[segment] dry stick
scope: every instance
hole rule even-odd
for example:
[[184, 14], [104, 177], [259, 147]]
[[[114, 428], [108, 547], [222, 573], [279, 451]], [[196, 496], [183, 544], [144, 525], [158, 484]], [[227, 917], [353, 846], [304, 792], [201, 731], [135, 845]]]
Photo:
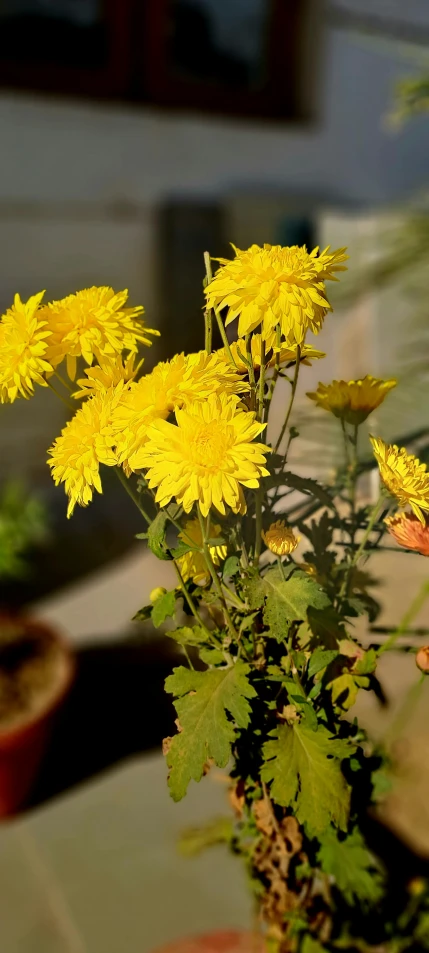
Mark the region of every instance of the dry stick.
[[198, 518], [200, 523], [201, 532], [203, 541], [204, 553], [205, 560], [211, 576], [214, 585], [222, 605], [227, 622], [228, 628], [232, 636], [237, 639], [237, 633], [227, 606], [220, 582], [210, 553], [210, 548], [207, 542], [204, 521], [199, 505], [197, 505]]
[[[210, 354], [212, 350], [212, 310], [207, 304], [204, 312], [205, 330], [205, 350]], [[204, 254], [204, 261], [206, 273], [206, 288], [212, 280], [212, 272], [210, 255], [207, 250]]]

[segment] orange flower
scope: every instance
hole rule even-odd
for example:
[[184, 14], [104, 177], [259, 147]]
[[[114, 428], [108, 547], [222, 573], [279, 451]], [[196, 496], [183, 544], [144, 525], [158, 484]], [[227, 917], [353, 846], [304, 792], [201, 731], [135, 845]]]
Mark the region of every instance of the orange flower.
[[402, 512], [390, 517], [386, 518], [385, 522], [389, 532], [394, 538], [398, 544], [406, 548], [416, 551], [425, 556], [429, 556], [429, 524], [426, 519], [424, 525], [414, 514]]

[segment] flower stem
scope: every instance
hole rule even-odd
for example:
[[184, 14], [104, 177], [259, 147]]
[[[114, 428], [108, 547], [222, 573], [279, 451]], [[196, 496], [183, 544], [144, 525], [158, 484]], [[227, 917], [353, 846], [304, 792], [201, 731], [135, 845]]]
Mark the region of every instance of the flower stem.
[[[210, 354], [212, 350], [212, 309], [206, 306], [204, 313], [205, 327], [205, 350]], [[207, 250], [204, 254], [204, 261], [206, 273], [206, 286], [208, 286], [212, 280], [212, 272], [210, 255]]]
[[191, 596], [186, 587], [178, 565], [176, 560], [174, 560], [174, 565], [180, 588], [183, 594], [185, 600], [192, 614], [205, 633], [207, 637], [211, 639], [212, 634], [205, 624]]
[[150, 526], [152, 519], [146, 512], [142, 504], [139, 495], [134, 490], [129, 480], [125, 475], [122, 469], [118, 465], [115, 469], [116, 474], [124, 487], [127, 493]]
[[237, 635], [222, 589], [210, 552], [210, 548], [207, 542], [206, 529], [203, 516], [199, 506], [197, 508], [203, 542], [204, 555], [207, 567], [209, 571], [215, 588], [220, 600], [227, 622], [228, 628], [232, 636], [237, 640]]
[[[285, 420], [278, 439], [275, 446], [274, 451], [277, 452], [281, 444], [288, 425], [293, 406], [297, 387], [300, 366], [301, 348], [298, 344], [297, 349], [295, 369], [290, 399]], [[286, 450], [285, 458], [283, 462], [283, 467], [285, 466], [287, 452]]]
[[238, 371], [238, 368], [233, 356], [222, 319], [218, 311], [215, 308], [215, 314], [222, 340], [230, 361]]
[[351, 572], [356, 565], [363, 554], [368, 540], [380, 514], [384, 501], [384, 492], [382, 492], [371, 512], [369, 519], [368, 524], [359, 546], [354, 555], [351, 561], [340, 590], [339, 597], [340, 601], [342, 601], [347, 592], [348, 584]]
[[73, 404], [57, 390], [50, 380], [45, 381], [49, 387], [62, 402], [70, 409], [75, 413], [79, 409], [79, 405]]
[[378, 650], [378, 655], [392, 649], [399, 638], [406, 633], [409, 628], [411, 623], [417, 615], [425, 603], [429, 596], [429, 580], [425, 580], [403, 617], [399, 625], [386, 641]]
[[265, 416], [266, 423], [268, 422], [271, 403], [274, 394], [275, 388], [280, 372], [280, 360], [281, 330], [280, 325], [277, 325], [276, 332], [276, 355], [273, 375], [271, 379], [268, 393], [266, 401]]
[[261, 339], [261, 356], [260, 373], [258, 385], [258, 418], [262, 423], [264, 419], [264, 401], [265, 379], [265, 342]]

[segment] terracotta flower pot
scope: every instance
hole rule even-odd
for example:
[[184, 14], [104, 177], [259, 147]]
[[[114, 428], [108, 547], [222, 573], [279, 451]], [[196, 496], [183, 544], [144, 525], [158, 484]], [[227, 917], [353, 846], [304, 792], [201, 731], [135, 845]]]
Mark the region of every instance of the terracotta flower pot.
[[227, 930], [203, 935], [196, 937], [174, 942], [157, 949], [154, 953], [265, 953], [265, 947], [262, 939], [249, 932], [244, 932], [232, 930]]
[[11, 624], [20, 628], [24, 636], [34, 639], [49, 639], [54, 641], [58, 654], [59, 664], [51, 685], [46, 685], [43, 702], [33, 714], [25, 715], [15, 724], [0, 726], [0, 819], [14, 814], [25, 804], [37, 775], [40, 764], [48, 743], [56, 714], [70, 688], [74, 676], [75, 666], [74, 659], [68, 646], [55, 632], [41, 623], [30, 620], [24, 617], [15, 617], [7, 619], [3, 614], [0, 619], [0, 625]]

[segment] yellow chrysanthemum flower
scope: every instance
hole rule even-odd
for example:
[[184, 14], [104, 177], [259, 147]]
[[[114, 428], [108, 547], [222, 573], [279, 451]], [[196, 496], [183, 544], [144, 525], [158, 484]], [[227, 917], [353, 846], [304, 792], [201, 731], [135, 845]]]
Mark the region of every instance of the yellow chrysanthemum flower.
[[46, 374], [52, 374], [53, 369], [46, 357], [48, 332], [45, 321], [41, 319], [40, 303], [45, 292], [41, 292], [29, 298], [27, 302], [22, 302], [19, 294], [15, 294], [14, 303], [1, 318], [0, 325], [0, 403], [13, 402], [19, 395], [28, 398], [33, 395], [35, 383], [47, 387]]
[[270, 525], [268, 530], [262, 532], [262, 537], [266, 545], [271, 552], [279, 556], [289, 555], [294, 552], [298, 545], [301, 537], [295, 535], [293, 529], [282, 520], [278, 520]]
[[[278, 352], [274, 341], [271, 343], [265, 342], [265, 366], [274, 366], [277, 361], [277, 356], [279, 352], [279, 365], [296, 363], [297, 355], [297, 345], [288, 346], [281, 345]], [[248, 369], [246, 347], [245, 342], [242, 338], [230, 344], [230, 348], [234, 362], [238, 371], [242, 373], [247, 373]], [[260, 334], [252, 334], [250, 341], [253, 368], [257, 369], [261, 368], [262, 346], [262, 339]], [[320, 359], [326, 356], [325, 353], [308, 345], [302, 345], [300, 363], [311, 366], [312, 360]], [[221, 348], [216, 353], [224, 360], [230, 360], [226, 348]]]
[[[191, 578], [196, 585], [203, 586], [207, 585], [210, 580], [210, 574], [205, 561], [204, 554], [196, 550], [192, 550], [177, 559], [178, 566], [185, 581]], [[186, 522], [183, 531], [179, 533], [179, 537], [186, 543], [192, 542], [198, 547], [202, 548], [203, 541], [200, 524], [198, 519], [194, 519]], [[216, 546], [210, 546], [210, 554], [214, 565], [218, 566], [225, 560], [227, 553], [227, 546], [223, 544]], [[210, 529], [210, 538], [215, 539], [222, 536], [222, 530], [220, 524], [211, 524]]]
[[266, 244], [262, 247], [253, 244], [248, 250], [241, 250], [233, 246], [236, 256], [234, 260], [220, 259], [221, 267], [205, 290], [208, 306], [217, 310], [228, 308], [226, 325], [239, 316], [238, 333], [241, 338], [262, 324], [262, 337], [268, 341], [278, 323], [287, 345], [302, 344], [308, 330], [318, 333], [331, 306], [326, 296], [325, 283], [326, 279], [335, 280], [334, 272], [345, 270], [343, 263], [347, 258], [344, 247], [331, 253], [328, 247], [318, 255], [318, 247], [309, 254], [305, 246], [281, 247]]
[[148, 427], [157, 418], [166, 419], [173, 410], [183, 407], [187, 402], [197, 399], [205, 399], [212, 393], [236, 394], [248, 390], [248, 385], [243, 382], [241, 376], [229, 361], [215, 353], [209, 355], [205, 350], [191, 355], [178, 354], [170, 361], [159, 363], [150, 374], [143, 376], [137, 383], [132, 385], [119, 404], [114, 417], [114, 425], [118, 433], [118, 450], [120, 461], [127, 471], [140, 469], [142, 465], [140, 461]]
[[55, 484], [64, 483], [69, 500], [67, 516], [71, 516], [76, 504], [87, 506], [92, 499], [93, 489], [102, 494], [102, 486], [99, 471], [100, 463], [110, 466], [117, 465], [117, 456], [114, 448], [116, 440], [111, 423], [112, 414], [121, 392], [121, 388], [112, 389], [107, 392], [98, 394], [85, 402], [67, 424], [48, 452], [51, 457], [48, 461]]
[[235, 512], [246, 513], [246, 504], [242, 487], [257, 488], [261, 477], [269, 474], [265, 467], [265, 456], [271, 449], [263, 444], [253, 442], [266, 426], [255, 421], [255, 413], [242, 410], [237, 405], [240, 398], [211, 394], [206, 401], [197, 401], [176, 412], [177, 426], [161, 419], [154, 422], [148, 428], [147, 441], [142, 450], [140, 466], [148, 469], [147, 476], [150, 488], [157, 488], [156, 501], [163, 507], [174, 497], [188, 514], [196, 501], [206, 517], [213, 505], [222, 515], [226, 513], [225, 504]]
[[420, 462], [416, 456], [407, 452], [405, 448], [399, 448], [395, 445], [386, 444], [381, 438], [371, 436], [370, 438], [382, 480], [389, 491], [399, 502], [402, 507], [409, 505], [421, 523], [425, 525], [425, 518], [422, 511], [429, 511], [429, 477], [425, 464]]
[[145, 327], [141, 319], [144, 309], [140, 306], [129, 308], [124, 307], [128, 297], [128, 290], [115, 293], [112, 288], [104, 286], [85, 289], [53, 302], [43, 308], [43, 318], [47, 323], [51, 334], [49, 342], [48, 358], [55, 367], [66, 357], [69, 377], [75, 379], [77, 358], [82, 356], [86, 363], [91, 365], [93, 361], [120, 355], [123, 350], [136, 353], [139, 342], [149, 346], [151, 342], [147, 335], [158, 335], [159, 332]]
[[77, 382], [81, 389], [73, 394], [73, 398], [87, 398], [96, 394], [104, 392], [113, 386], [120, 384], [124, 386], [132, 382], [143, 364], [143, 358], [135, 367], [135, 354], [133, 353], [124, 361], [121, 355], [110, 358], [102, 358], [99, 365], [95, 365], [85, 368], [84, 372], [88, 377], [80, 379]]
[[381, 404], [390, 390], [396, 386], [397, 380], [391, 379], [386, 381], [367, 375], [365, 378], [351, 381], [335, 380], [328, 384], [319, 383], [317, 391], [307, 393], [308, 397], [316, 402], [318, 406], [353, 425], [359, 425]]

